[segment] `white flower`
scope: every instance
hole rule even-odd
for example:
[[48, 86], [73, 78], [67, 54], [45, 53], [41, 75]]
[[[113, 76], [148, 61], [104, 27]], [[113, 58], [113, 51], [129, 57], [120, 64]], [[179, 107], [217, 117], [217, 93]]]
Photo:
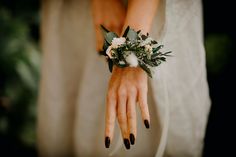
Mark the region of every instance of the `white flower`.
[[126, 57], [127, 64], [128, 62], [130, 66], [131, 67], [137, 67], [138, 65], [138, 59], [134, 53], [132, 53]]
[[112, 43], [111, 47], [112, 45], [112, 48], [119, 48], [117, 47], [125, 43], [126, 39], [123, 37], [119, 37], [121, 38], [113, 38], [111, 45]]
[[125, 65], [125, 62], [123, 61], [119, 61], [120, 66], [121, 65]]
[[110, 46], [107, 48], [106, 53], [109, 57], [109, 58], [113, 58], [112, 54], [115, 52], [111, 49], [115, 48], [113, 49], [119, 48], [117, 47], [125, 43], [126, 39], [123, 37], [119, 37], [121, 38], [113, 38], [113, 39]]
[[149, 45], [145, 45], [145, 50], [147, 53], [148, 60], [149, 59], [151, 59], [151, 55], [153, 54], [152, 48], [153, 47]]
[[106, 51], [106, 54], [110, 57], [108, 58], [113, 58], [112, 55], [112, 49], [111, 51], [112, 47], [113, 46], [109, 46]]
[[152, 46], [148, 45], [145, 45], [145, 51], [149, 52], [149, 54], [152, 54]]
[[141, 42], [140, 46], [144, 46], [148, 44], [150, 44], [153, 39], [150, 37], [148, 37], [148, 38]]

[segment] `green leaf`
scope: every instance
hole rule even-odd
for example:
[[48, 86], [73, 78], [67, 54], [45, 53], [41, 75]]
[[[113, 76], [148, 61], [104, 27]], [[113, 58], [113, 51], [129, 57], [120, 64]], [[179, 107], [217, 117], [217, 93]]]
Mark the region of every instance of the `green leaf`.
[[154, 53], [151, 55], [151, 59], [155, 59], [159, 57], [160, 55], [160, 53]]
[[111, 32], [102, 25], [100, 25], [101, 30], [103, 34], [104, 37], [106, 33]]
[[104, 41], [103, 50], [106, 51], [109, 46], [110, 46], [108, 42], [105, 40]]
[[129, 30], [127, 34], [127, 38], [129, 38], [131, 40], [135, 40], [139, 37], [138, 36], [137, 32], [132, 29], [129, 29]]
[[160, 60], [156, 60], [152, 63], [156, 66], [158, 66], [162, 63], [161, 62]]
[[109, 71], [112, 72], [113, 66], [113, 62], [109, 57], [108, 61]]
[[115, 33], [113, 32], [109, 32], [105, 34], [105, 40], [111, 45], [113, 38], [117, 37], [119, 36]]
[[158, 44], [158, 42], [154, 40], [152, 40], [151, 43], [154, 44]]
[[142, 40], [144, 40], [148, 38], [148, 37], [144, 35], [141, 36]]
[[168, 54], [172, 53], [172, 51], [167, 51], [169, 52], [166, 52], [162, 55], [167, 56], [172, 56]]
[[128, 31], [129, 33], [130, 27], [128, 25], [127, 28], [126, 28], [124, 33], [123, 36], [123, 37], [127, 37]]
[[152, 78], [152, 75], [150, 69], [143, 63], [139, 62], [139, 66], [147, 73], [150, 78]]
[[153, 67], [157, 66], [154, 64], [156, 63], [151, 60], [149, 60], [146, 58], [143, 59], [144, 63], [145, 63], [152, 67]]
[[129, 65], [125, 64], [117, 64], [118, 67], [123, 68], [127, 67]]
[[104, 51], [99, 51], [99, 55], [102, 55], [107, 56], [106, 52]]
[[166, 59], [167, 58], [163, 57], [158, 58], [162, 61], [166, 61]]
[[155, 48], [153, 48], [153, 53], [155, 53], [161, 49], [162, 47], [163, 49], [163, 45], [161, 45]]

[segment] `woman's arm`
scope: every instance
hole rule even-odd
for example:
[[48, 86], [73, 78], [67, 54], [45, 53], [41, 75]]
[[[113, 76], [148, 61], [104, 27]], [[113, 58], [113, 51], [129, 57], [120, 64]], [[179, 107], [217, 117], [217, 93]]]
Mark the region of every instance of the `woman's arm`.
[[[114, 131], [115, 119], [118, 119], [119, 124], [126, 148], [129, 149], [130, 147], [130, 143], [134, 145], [137, 131], [136, 126], [136, 103], [138, 102], [141, 112], [144, 123], [147, 129], [149, 127], [150, 121], [150, 117], [148, 109], [147, 98], [147, 93], [148, 89], [147, 82], [147, 74], [139, 67], [132, 67], [120, 68], [116, 66], [113, 66], [113, 70], [111, 78], [110, 78], [106, 102], [106, 113], [105, 144], [108, 148], [112, 140]], [[141, 30], [143, 34], [150, 31], [152, 23], [158, 4], [159, 0], [129, 0], [127, 13], [124, 26], [123, 27], [123, 32], [128, 25], [136, 30]]]
[[153, 19], [156, 13], [157, 8], [159, 4], [159, 0], [129, 0], [128, 3], [128, 8], [125, 21], [124, 23], [123, 30], [124, 31], [128, 25], [132, 28], [136, 30], [140, 30], [143, 32], [141, 33], [146, 33], [150, 31]]
[[100, 25], [103, 25], [110, 30], [117, 33], [119, 36], [123, 28], [125, 16], [126, 15], [126, 11], [125, 7], [121, 1], [119, 0], [91, 0], [91, 6], [93, 18], [93, 20], [96, 36], [96, 49], [98, 52], [102, 50], [103, 41], [104, 41], [101, 30]]

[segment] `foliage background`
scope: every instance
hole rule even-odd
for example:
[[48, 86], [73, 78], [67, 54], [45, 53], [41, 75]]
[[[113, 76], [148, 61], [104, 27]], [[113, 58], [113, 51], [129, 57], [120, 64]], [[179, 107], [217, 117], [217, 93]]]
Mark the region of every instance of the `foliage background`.
[[[41, 55], [39, 45], [40, 4], [39, 0], [1, 0], [0, 3], [0, 154], [6, 156], [12, 156], [16, 154], [19, 156], [37, 156], [35, 127], [38, 87], [40, 72], [40, 65]], [[212, 107], [210, 112], [205, 141], [204, 156], [225, 156], [232, 154], [234, 149], [227, 143], [233, 134], [231, 129], [233, 117], [233, 99], [235, 94], [229, 90], [235, 89], [235, 63], [235, 25], [230, 17], [234, 14], [233, 2], [224, 3], [219, 0], [209, 0], [203, 1], [205, 40], [209, 87], [212, 100]]]
[[36, 110], [36, 102], [38, 87], [40, 63], [39, 42], [39, 2], [27, 0], [23, 1], [10, 0], [0, 1], [0, 149], [1, 149], [0, 153], [6, 156], [12, 156], [17, 153], [20, 156], [36, 156], [35, 146], [36, 138], [35, 132]]

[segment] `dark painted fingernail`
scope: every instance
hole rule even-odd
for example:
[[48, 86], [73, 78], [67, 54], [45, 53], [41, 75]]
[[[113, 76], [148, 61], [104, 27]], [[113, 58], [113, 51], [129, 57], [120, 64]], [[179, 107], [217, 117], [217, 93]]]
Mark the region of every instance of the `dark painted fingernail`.
[[109, 148], [110, 144], [110, 139], [111, 138], [107, 137], [105, 139], [105, 147], [108, 148]]
[[133, 146], [135, 142], [135, 138], [134, 134], [131, 133], [130, 136], [130, 142]]
[[144, 120], [145, 127], [148, 128], [149, 128], [149, 124], [148, 120]]
[[130, 149], [130, 143], [128, 139], [124, 139], [124, 144], [126, 148], [126, 149]]

